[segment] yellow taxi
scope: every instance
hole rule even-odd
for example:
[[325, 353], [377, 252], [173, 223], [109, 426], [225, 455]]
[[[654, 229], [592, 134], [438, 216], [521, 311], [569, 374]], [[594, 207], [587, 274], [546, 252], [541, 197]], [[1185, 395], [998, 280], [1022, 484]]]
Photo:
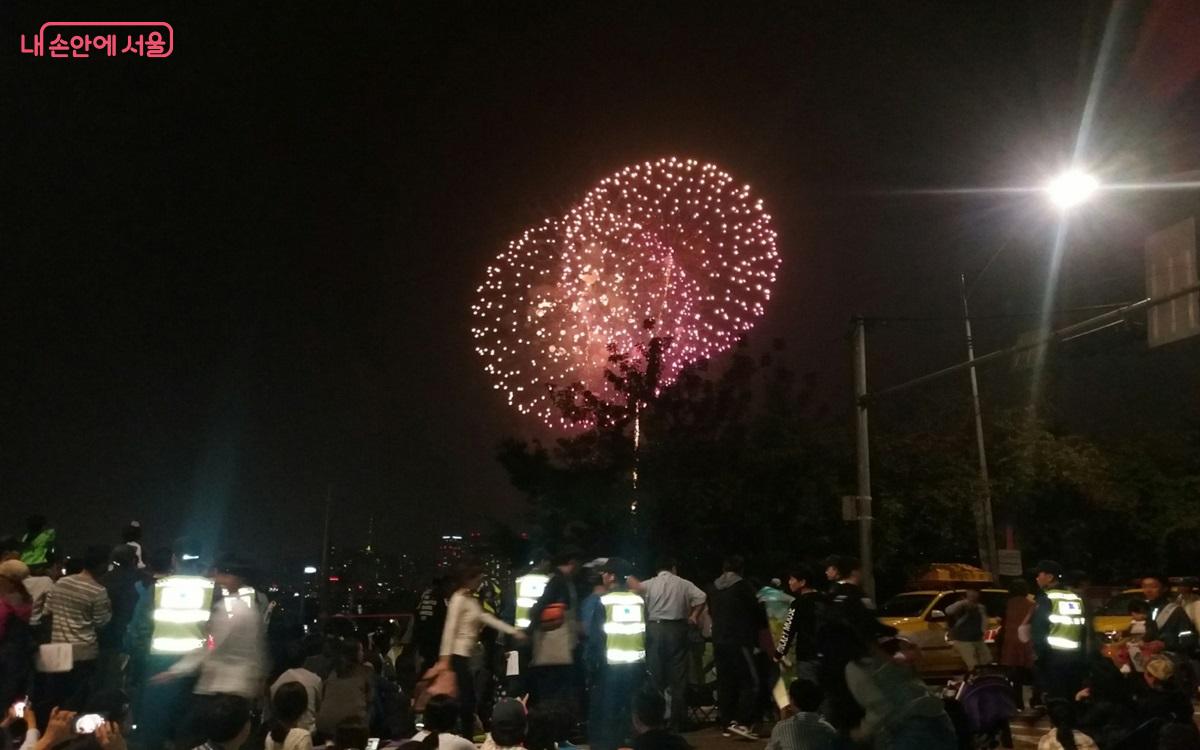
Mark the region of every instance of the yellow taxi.
[[[921, 657], [918, 668], [922, 676], [935, 677], [963, 674], [967, 668], [958, 653], [947, 639], [947, 633], [951, 624], [945, 612], [946, 608], [964, 597], [965, 588], [945, 590], [926, 590], [906, 592], [893, 597], [879, 608], [876, 615], [883, 624], [896, 628], [900, 636], [911, 641], [921, 648]], [[981, 590], [981, 601], [989, 615], [985, 636], [985, 640], [996, 659], [996, 645], [1009, 593], [1005, 589], [985, 588]]]
[[1121, 633], [1130, 626], [1131, 620], [1129, 613], [1129, 604], [1134, 601], [1145, 601], [1142, 588], [1130, 588], [1117, 593], [1105, 602], [1093, 615], [1093, 629], [1100, 637], [1101, 642], [1112, 642], [1120, 639]]

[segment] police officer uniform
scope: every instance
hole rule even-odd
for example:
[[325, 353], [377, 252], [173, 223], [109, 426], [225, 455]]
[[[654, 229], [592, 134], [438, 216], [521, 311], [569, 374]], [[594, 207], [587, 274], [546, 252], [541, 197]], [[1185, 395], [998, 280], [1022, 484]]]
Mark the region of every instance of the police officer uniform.
[[631, 701], [645, 673], [646, 648], [645, 643], [646, 623], [644, 602], [641, 596], [628, 590], [625, 581], [632, 571], [629, 563], [618, 558], [611, 558], [600, 568], [609, 591], [600, 598], [601, 608], [596, 609], [596, 618], [604, 621], [592, 623], [589, 631], [604, 639], [602, 651], [605, 657], [600, 667], [590, 704], [589, 735], [591, 746], [597, 750], [617, 750], [632, 732]]

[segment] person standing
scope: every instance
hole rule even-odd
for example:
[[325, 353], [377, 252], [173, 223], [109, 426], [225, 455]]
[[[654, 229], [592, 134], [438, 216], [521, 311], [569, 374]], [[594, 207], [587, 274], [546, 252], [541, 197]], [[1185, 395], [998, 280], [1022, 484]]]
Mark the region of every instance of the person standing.
[[142, 538], [142, 528], [140, 522], [133, 520], [122, 531], [122, 543], [134, 550], [136, 568], [143, 569], [146, 567], [143, 555], [143, 550], [141, 542]]
[[826, 597], [814, 587], [816, 580], [814, 575], [806, 569], [796, 568], [789, 575], [788, 586], [794, 598], [789, 607], [780, 636], [776, 644], [774, 659], [781, 662], [794, 648], [794, 660], [793, 671], [797, 679], [816, 682], [818, 678], [818, 670], [816, 644], [816, 633], [820, 623], [822, 613], [827, 604]]
[[21, 539], [22, 551], [20, 560], [32, 568], [44, 565], [56, 559], [56, 531], [48, 526], [46, 518], [40, 515], [32, 515], [27, 520], [27, 532]]
[[827, 560], [826, 576], [831, 582], [829, 600], [834, 606], [830, 610], [838, 618], [855, 628], [863, 639], [870, 639], [897, 634], [896, 630], [879, 622], [875, 613], [876, 608], [874, 603], [861, 586], [862, 577], [861, 564], [856, 558], [844, 557], [832, 557]]
[[190, 650], [166, 671], [152, 678], [153, 683], [162, 683], [198, 674], [194, 691], [197, 712], [202, 715], [209, 705], [223, 697], [236, 695], [251, 701], [263, 693], [267, 671], [264, 610], [260, 597], [249, 582], [253, 572], [250, 565], [237, 557], [226, 556], [216, 564], [213, 582], [223, 595], [212, 608], [207, 627], [209, 647]]
[[102, 577], [101, 582], [105, 588], [112, 606], [112, 618], [99, 634], [100, 657], [97, 687], [102, 690], [125, 689], [125, 672], [129, 659], [125, 646], [126, 635], [134, 614], [139, 597], [138, 586], [145, 578], [137, 567], [137, 558], [133, 548], [122, 543], [113, 549], [112, 556], [112, 569]]
[[968, 673], [973, 672], [977, 666], [992, 664], [991, 653], [984, 642], [984, 632], [988, 617], [985, 606], [981, 603], [981, 592], [977, 589], [967, 589], [964, 593], [963, 598], [947, 607], [945, 613], [953, 623], [948, 633], [948, 637], [966, 666]]
[[440, 643], [445, 624], [447, 610], [450, 597], [453, 592], [454, 583], [448, 575], [435, 577], [430, 587], [423, 591], [418, 605], [414, 628], [414, 640], [421, 662], [416, 671], [420, 673], [429, 669], [438, 661]]
[[759, 739], [754, 729], [759, 713], [759, 673], [754, 653], [757, 646], [760, 632], [767, 627], [766, 611], [758, 601], [753, 586], [743, 578], [744, 560], [737, 554], [725, 559], [722, 575], [715, 580], [708, 598], [713, 621], [713, 640], [717, 677], [718, 705], [722, 725], [728, 732], [749, 739]]
[[474, 733], [476, 694], [470, 660], [485, 626], [513, 636], [520, 632], [516, 628], [483, 609], [476, 593], [484, 577], [483, 566], [472, 559], [456, 564], [456, 585], [448, 607], [439, 650], [439, 660], [435, 668], [437, 672], [452, 671], [455, 676], [459, 709], [459, 726], [461, 737], [472, 737]]
[[72, 710], [82, 710], [88, 698], [95, 674], [99, 651], [99, 632], [112, 618], [111, 602], [105, 589], [98, 580], [106, 572], [109, 562], [109, 549], [101, 546], [88, 547], [83, 557], [81, 572], [63, 577], [57, 581], [47, 598], [46, 611], [51, 617], [51, 644], [70, 644], [73, 666], [69, 672], [48, 675], [46, 708], [60, 707]]
[[29, 578], [29, 567], [18, 559], [12, 558], [0, 563], [0, 707], [8, 706], [29, 692], [34, 642], [29, 624], [32, 608], [32, 599], [22, 583]]
[[[1031, 616], [1034, 606], [1033, 599], [1029, 596], [1027, 583], [1022, 579], [1015, 579], [1010, 586], [1001, 635], [1000, 663], [1005, 669], [1014, 688], [1014, 700], [1018, 709], [1025, 709], [1024, 685], [1032, 682], [1033, 652], [1029, 637], [1022, 641], [1022, 631], [1028, 631], [1027, 621]], [[1040, 703], [1040, 696], [1035, 694], [1031, 698], [1031, 703]]]
[[632, 730], [631, 702], [645, 669], [645, 611], [642, 597], [628, 590], [626, 580], [631, 572], [630, 564], [619, 558], [609, 558], [601, 567], [602, 581], [607, 590], [599, 599], [600, 607], [594, 611], [592, 622], [588, 623], [595, 646], [602, 659], [591, 698], [589, 729], [591, 746], [599, 750], [614, 750], [623, 746]]
[[642, 595], [645, 601], [647, 622], [647, 667], [656, 689], [667, 696], [671, 730], [681, 732], [687, 729], [687, 712], [686, 695], [689, 645], [688, 634], [689, 624], [695, 625], [707, 601], [707, 595], [692, 582], [677, 575], [677, 560], [665, 556], [658, 563], [656, 576], [644, 581], [630, 580], [632, 590]]
[[1030, 623], [1035, 657], [1035, 676], [1048, 706], [1052, 700], [1066, 705], [1062, 729], [1064, 735], [1074, 729], [1071, 719], [1072, 708], [1086, 672], [1085, 625], [1082, 599], [1059, 583], [1063, 568], [1056, 562], [1044, 559], [1034, 568], [1039, 589]]
[[551, 561], [555, 567], [542, 595], [530, 609], [530, 625], [528, 631], [532, 644], [531, 672], [533, 679], [533, 703], [539, 708], [556, 710], [559, 722], [555, 729], [555, 741], [567, 741], [574, 728], [578, 704], [575, 680], [575, 655], [579, 625], [578, 621], [579, 605], [578, 595], [573, 579], [582, 555], [572, 547], [560, 551]]

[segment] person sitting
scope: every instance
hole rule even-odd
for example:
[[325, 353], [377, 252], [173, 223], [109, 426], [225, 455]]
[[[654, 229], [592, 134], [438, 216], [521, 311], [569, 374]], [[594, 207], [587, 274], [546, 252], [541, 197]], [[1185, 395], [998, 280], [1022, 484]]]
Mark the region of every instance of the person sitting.
[[1138, 722], [1144, 722], [1151, 719], [1161, 719], [1168, 722], [1191, 722], [1193, 714], [1192, 702], [1179, 688], [1175, 680], [1175, 665], [1167, 656], [1156, 656], [1147, 661], [1142, 681], [1135, 692], [1135, 703]]
[[344, 640], [337, 645], [335, 665], [323, 683], [321, 699], [316, 719], [317, 731], [324, 737], [334, 737], [338, 729], [344, 727], [369, 727], [369, 711], [372, 701], [371, 672], [363, 663], [362, 644], [356, 640]]
[[460, 705], [456, 698], [446, 695], [435, 695], [430, 698], [424, 712], [424, 729], [416, 733], [412, 739], [419, 742], [426, 747], [438, 750], [475, 750], [475, 744], [470, 740], [454, 734], [459, 721]]
[[791, 682], [788, 689], [790, 708], [794, 711], [793, 715], [775, 724], [767, 745], [767, 750], [833, 750], [838, 735], [833, 726], [823, 719], [818, 710], [824, 698], [824, 693], [816, 682], [798, 679]]
[[651, 690], [644, 690], [636, 696], [634, 704], [634, 727], [636, 736], [632, 743], [633, 750], [690, 750], [691, 746], [684, 737], [669, 730], [666, 725], [666, 701], [662, 694]]
[[224, 694], [217, 694], [206, 700], [197, 718], [196, 729], [202, 732], [206, 741], [194, 750], [237, 750], [246, 742], [251, 730], [250, 702], [241, 696]]
[[298, 681], [290, 681], [274, 688], [271, 701], [272, 719], [269, 732], [265, 740], [265, 750], [312, 750], [312, 733], [300, 725], [309, 707], [309, 695], [307, 687]]
[[491, 730], [482, 746], [481, 750], [507, 750], [511, 748], [519, 748], [524, 746], [528, 726], [525, 706], [520, 700], [506, 699], [497, 703], [492, 712]]

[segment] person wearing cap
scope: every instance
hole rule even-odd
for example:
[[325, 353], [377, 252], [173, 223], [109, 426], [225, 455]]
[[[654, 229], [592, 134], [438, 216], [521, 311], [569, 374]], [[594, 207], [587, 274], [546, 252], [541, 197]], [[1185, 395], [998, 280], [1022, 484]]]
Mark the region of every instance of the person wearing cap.
[[29, 577], [30, 571], [26, 564], [17, 559], [10, 559], [0, 563], [0, 707], [7, 707], [27, 693], [31, 670], [30, 655], [34, 647], [29, 624], [32, 611], [32, 599], [22, 583]]
[[[155, 676], [154, 681], [162, 682], [195, 674], [199, 675], [193, 692], [200, 696], [235, 695], [254, 700], [263, 691], [267, 668], [263, 597], [249, 584], [253, 569], [247, 562], [235, 556], [224, 556], [215, 566], [214, 583], [221, 589], [222, 597], [211, 609], [207, 625], [209, 647], [190, 650], [164, 673]], [[192, 596], [192, 602], [198, 601], [198, 597]]]
[[1039, 561], [1035, 569], [1039, 589], [1030, 623], [1035, 657], [1035, 672], [1047, 703], [1055, 699], [1072, 703], [1082, 684], [1086, 671], [1088, 634], [1082, 599], [1075, 593], [1064, 587], [1060, 581], [1062, 569], [1058, 563], [1048, 560]]
[[632, 731], [631, 701], [644, 674], [646, 657], [645, 636], [646, 631], [645, 604], [642, 597], [628, 589], [627, 580], [633, 567], [625, 560], [613, 557], [599, 567], [606, 590], [588, 630], [601, 640], [604, 662], [599, 671], [590, 704], [589, 739], [592, 747], [602, 750], [616, 750]]
[[1176, 679], [1176, 668], [1171, 659], [1163, 655], [1156, 655], [1147, 661], [1141, 683], [1136, 686], [1134, 693], [1137, 716], [1139, 723], [1155, 719], [1171, 722], [1191, 722], [1193, 714], [1192, 703], [1179, 687]]

